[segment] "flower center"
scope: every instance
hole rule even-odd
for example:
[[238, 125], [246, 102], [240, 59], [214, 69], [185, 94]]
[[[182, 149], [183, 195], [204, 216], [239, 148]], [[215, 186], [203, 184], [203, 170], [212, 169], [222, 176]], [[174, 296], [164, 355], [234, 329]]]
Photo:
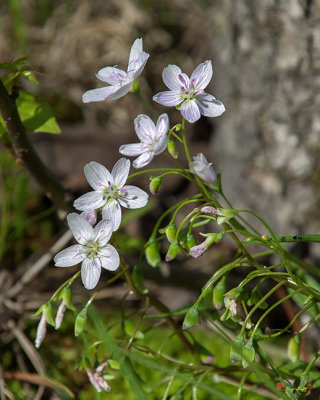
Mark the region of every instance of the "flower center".
[[124, 189], [119, 189], [117, 185], [111, 185], [110, 181], [109, 183], [108, 181], [109, 185], [104, 188], [103, 195], [103, 200], [107, 200], [105, 201], [107, 202], [113, 199], [115, 200], [121, 198], [126, 194], [126, 190]]
[[94, 259], [98, 254], [100, 250], [99, 242], [98, 241], [88, 240], [85, 246], [86, 248], [86, 256], [91, 259]]

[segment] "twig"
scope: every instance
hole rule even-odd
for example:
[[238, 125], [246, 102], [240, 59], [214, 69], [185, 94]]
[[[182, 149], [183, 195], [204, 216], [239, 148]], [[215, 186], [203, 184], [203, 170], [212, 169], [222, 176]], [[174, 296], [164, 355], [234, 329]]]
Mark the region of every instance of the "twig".
[[36, 181], [46, 194], [61, 210], [70, 211], [73, 209], [69, 196], [56, 178], [49, 169], [41, 160], [31, 144], [27, 136], [26, 131], [22, 123], [18, 113], [15, 101], [10, 96], [0, 79], [0, 113], [2, 116], [9, 134], [14, 152], [18, 162], [22, 162], [30, 174]]

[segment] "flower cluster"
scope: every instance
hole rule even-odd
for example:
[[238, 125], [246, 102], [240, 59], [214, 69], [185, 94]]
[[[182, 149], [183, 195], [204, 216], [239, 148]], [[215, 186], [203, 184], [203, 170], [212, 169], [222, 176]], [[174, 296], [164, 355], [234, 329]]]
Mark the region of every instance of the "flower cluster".
[[[148, 201], [148, 194], [138, 187], [126, 184], [130, 167], [130, 161], [122, 157], [114, 166], [111, 172], [101, 164], [93, 161], [84, 166], [84, 173], [90, 186], [93, 190], [75, 200], [74, 207], [81, 212], [81, 215], [74, 213], [68, 215], [67, 221], [75, 239], [78, 243], [58, 253], [54, 258], [55, 266], [60, 267], [68, 267], [81, 263], [81, 276], [84, 286], [88, 289], [93, 289], [98, 283], [102, 268], [113, 271], [119, 267], [119, 256], [115, 248], [108, 243], [113, 232], [119, 229], [122, 214], [121, 207], [132, 209], [144, 207]], [[176, 106], [186, 120], [192, 123], [198, 120], [201, 115], [212, 117], [221, 115], [225, 109], [223, 104], [211, 95], [204, 92], [212, 77], [212, 67], [211, 62], [207, 60], [194, 70], [190, 78], [176, 65], [168, 65], [163, 72], [163, 81], [170, 90], [156, 94], [152, 100], [166, 106]], [[86, 91], [83, 96], [83, 103], [107, 100], [115, 100], [123, 96], [132, 89], [134, 82], [141, 73], [149, 57], [147, 53], [143, 51], [142, 39], [136, 39], [131, 48], [127, 72], [114, 67], [106, 67], [97, 72], [97, 78], [109, 84], [109, 86]], [[149, 164], [155, 156], [163, 152], [173, 142], [168, 140], [169, 124], [169, 116], [165, 113], [159, 116], [156, 125], [149, 116], [142, 114], [137, 116], [134, 121], [134, 127], [140, 142], [122, 145], [118, 151], [122, 154], [128, 156], [138, 156], [133, 162], [134, 168], [141, 168]], [[212, 165], [208, 163], [203, 154], [198, 154], [190, 164], [190, 171], [209, 186], [215, 183], [216, 175]], [[94, 228], [100, 212], [102, 219]], [[156, 194], [158, 190], [150, 190]], [[171, 156], [173, 152], [168, 149]]]

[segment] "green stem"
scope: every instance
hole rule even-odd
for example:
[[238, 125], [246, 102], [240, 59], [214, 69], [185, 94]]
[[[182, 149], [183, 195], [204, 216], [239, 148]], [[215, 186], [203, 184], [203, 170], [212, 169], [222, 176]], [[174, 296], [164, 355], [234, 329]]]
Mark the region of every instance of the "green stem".
[[152, 113], [154, 117], [158, 117], [158, 115], [154, 110], [147, 100], [146, 99], [142, 94], [140, 88], [134, 93], [137, 93], [140, 98], [149, 111]]
[[134, 177], [137, 176], [148, 173], [157, 172], [181, 172], [182, 169], [174, 168], [155, 168], [153, 169], [149, 169], [140, 171], [129, 175], [128, 178], [129, 179]]

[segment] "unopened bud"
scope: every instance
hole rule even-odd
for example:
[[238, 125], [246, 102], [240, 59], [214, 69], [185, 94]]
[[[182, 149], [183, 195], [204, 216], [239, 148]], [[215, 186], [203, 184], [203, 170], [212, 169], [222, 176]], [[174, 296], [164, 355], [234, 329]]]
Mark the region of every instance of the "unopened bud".
[[165, 259], [166, 262], [169, 262], [174, 259], [177, 255], [181, 253], [181, 249], [179, 244], [177, 240], [174, 240], [170, 245], [166, 256]]
[[153, 195], [157, 195], [160, 189], [162, 182], [162, 177], [160, 176], [156, 177], [151, 177], [150, 179], [150, 183], [149, 187], [150, 191]]
[[175, 225], [174, 222], [171, 222], [165, 229], [165, 233], [168, 240], [171, 244], [174, 241], [176, 233], [177, 230]]
[[75, 336], [79, 336], [83, 331], [87, 324], [87, 307], [84, 307], [77, 316], [75, 322], [74, 332]]
[[47, 322], [44, 314], [43, 312], [39, 323], [37, 329], [35, 343], [35, 347], [38, 348], [39, 348], [46, 334], [46, 330]]
[[210, 245], [221, 240], [223, 234], [219, 233], [210, 233], [208, 234], [201, 234], [201, 235], [206, 237], [205, 241], [199, 245], [195, 246], [190, 249], [190, 255], [195, 258], [199, 258], [208, 248]]
[[148, 264], [153, 267], [157, 267], [159, 266], [161, 262], [161, 258], [159, 250], [159, 244], [156, 242], [154, 241], [149, 244], [147, 244], [147, 246], [145, 249], [145, 254]]
[[192, 233], [188, 233], [187, 236], [187, 246], [189, 251], [192, 247], [198, 246], [196, 245], [198, 244], [193, 234]]
[[237, 210], [231, 209], [227, 209], [219, 208], [217, 209], [218, 213], [217, 223], [220, 225], [226, 222], [234, 217], [238, 212]]
[[224, 305], [224, 295], [226, 292], [226, 275], [221, 278], [221, 279], [215, 286], [213, 290], [213, 304], [216, 309], [220, 311], [221, 310], [223, 309]]
[[175, 159], [177, 159], [179, 154], [178, 149], [177, 151], [176, 143], [171, 139], [168, 140], [167, 149], [168, 151], [171, 156]]
[[57, 331], [60, 327], [62, 323], [64, 316], [65, 311], [67, 307], [65, 301], [63, 300], [60, 305], [57, 312], [55, 322], [55, 328]]
[[76, 310], [72, 302], [72, 291], [70, 285], [67, 285], [61, 292], [61, 293], [59, 297], [62, 298], [65, 303], [67, 308], [72, 311], [74, 311]]
[[289, 340], [288, 345], [288, 355], [291, 361], [296, 362], [299, 358], [300, 351], [301, 337], [300, 335], [297, 335], [295, 336]]
[[217, 209], [211, 206], [206, 206], [202, 207], [200, 211], [203, 213], [210, 214], [217, 214]]

